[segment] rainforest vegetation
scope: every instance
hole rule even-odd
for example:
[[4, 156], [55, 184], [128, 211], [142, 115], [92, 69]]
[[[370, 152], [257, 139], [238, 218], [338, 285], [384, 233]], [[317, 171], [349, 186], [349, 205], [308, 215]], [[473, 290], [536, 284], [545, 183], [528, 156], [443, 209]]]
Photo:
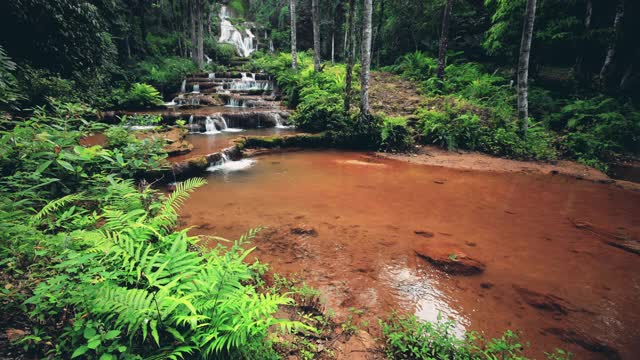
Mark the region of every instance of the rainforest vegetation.
[[[292, 112], [289, 120], [301, 131], [316, 134], [295, 140], [294, 145], [410, 153], [419, 145], [433, 144], [452, 151], [463, 149], [524, 161], [572, 160], [608, 173], [610, 166], [640, 157], [640, 22], [640, 3], [628, 0], [441, 0], [425, 1], [391, 0], [13, 0], [0, 4], [0, 317], [2, 332], [11, 329], [18, 335], [0, 340], [0, 357], [86, 359], [285, 358], [291, 353], [304, 358], [331, 358], [336, 354], [318, 349], [312, 341], [340, 328], [345, 335], [362, 327], [352, 318], [338, 326], [327, 312], [303, 312], [320, 298], [317, 291], [283, 278], [273, 283], [264, 279], [269, 266], [253, 259], [251, 241], [260, 229], [250, 230], [238, 240], [188, 235], [190, 229], [180, 226], [179, 210], [190, 194], [207, 182], [198, 176], [174, 184], [172, 191], [160, 191], [157, 185], [175, 180], [160, 177], [171, 172], [164, 138], [134, 136], [128, 125], [150, 125], [157, 130], [172, 124], [184, 130], [187, 117], [168, 125], [162, 116], [129, 115], [118, 121], [105, 115], [112, 111], [164, 110], [192, 74], [234, 72], [266, 73], [275, 83], [279, 97]], [[429, 323], [404, 314], [392, 314], [380, 320], [380, 356], [397, 359], [524, 359], [525, 342], [511, 329], [493, 340], [472, 331], [459, 338], [448, 321]], [[413, 85], [423, 99], [408, 115], [385, 111], [385, 100], [371, 96], [371, 78], [373, 73], [389, 73]], [[221, 7], [229, 9], [228, 24], [250, 41], [222, 41]], [[262, 147], [287, 145], [283, 139], [248, 140]], [[545, 349], [552, 360], [572, 357], [563, 350]], [[97, 145], [85, 139], [99, 133], [106, 141]]]

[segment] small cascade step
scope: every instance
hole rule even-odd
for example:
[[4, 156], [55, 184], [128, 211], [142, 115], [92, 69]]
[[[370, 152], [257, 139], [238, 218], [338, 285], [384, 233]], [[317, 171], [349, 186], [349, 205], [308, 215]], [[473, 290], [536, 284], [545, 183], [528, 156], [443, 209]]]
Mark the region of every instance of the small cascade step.
[[[237, 131], [243, 128], [278, 127], [286, 127], [288, 120], [288, 112], [283, 110], [279, 95], [272, 79], [268, 74], [239, 71], [225, 71], [208, 73], [202, 72], [189, 74], [181, 83], [181, 92], [165, 105], [173, 112], [167, 112], [162, 114], [164, 120], [170, 122], [182, 118], [189, 118], [189, 127], [191, 131], [209, 134], [216, 134], [221, 131]], [[206, 112], [210, 107], [212, 112]], [[219, 109], [224, 106], [224, 110]]]

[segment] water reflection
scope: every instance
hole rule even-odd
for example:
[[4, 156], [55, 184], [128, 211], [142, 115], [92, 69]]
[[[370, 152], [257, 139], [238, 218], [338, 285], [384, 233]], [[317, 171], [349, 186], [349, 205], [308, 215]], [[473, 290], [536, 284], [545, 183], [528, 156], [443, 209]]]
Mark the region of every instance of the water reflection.
[[452, 329], [456, 337], [463, 338], [470, 321], [449, 305], [450, 299], [442, 292], [438, 288], [438, 281], [434, 275], [425, 271], [418, 271], [396, 263], [397, 264], [386, 265], [382, 271], [382, 278], [395, 290], [402, 303], [407, 307], [414, 306], [415, 310], [414, 314], [420, 319], [425, 321], [436, 322], [440, 319], [444, 320], [449, 319], [455, 321], [455, 325]]

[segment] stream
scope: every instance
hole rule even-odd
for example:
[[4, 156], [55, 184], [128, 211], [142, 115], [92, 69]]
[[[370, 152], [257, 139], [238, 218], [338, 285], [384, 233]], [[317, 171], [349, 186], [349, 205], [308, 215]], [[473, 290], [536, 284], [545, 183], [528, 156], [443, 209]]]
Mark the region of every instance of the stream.
[[[361, 320], [368, 320], [371, 333], [377, 336], [377, 318], [384, 317], [394, 310], [413, 313], [422, 319], [434, 321], [440, 316], [456, 320], [458, 335], [470, 330], [482, 331], [488, 337], [500, 336], [505, 329], [520, 330], [522, 339], [531, 342], [530, 356], [540, 358], [557, 347], [569, 350], [579, 359], [631, 358], [640, 351], [640, 315], [636, 310], [640, 292], [640, 263], [637, 255], [606, 244], [600, 235], [607, 232], [637, 237], [640, 232], [640, 194], [605, 185], [562, 176], [466, 171], [397, 162], [358, 152], [328, 151], [307, 151], [259, 156], [238, 171], [213, 172], [207, 175], [208, 184], [194, 192], [181, 211], [182, 226], [195, 226], [191, 233], [235, 239], [252, 227], [266, 226], [253, 243], [257, 248], [254, 255], [280, 275], [300, 278], [320, 290], [327, 307], [335, 311], [337, 318], [344, 320], [350, 307], [365, 310]], [[414, 249], [423, 245], [442, 250], [456, 248], [487, 266], [481, 275], [465, 276], [445, 274], [416, 255]], [[587, 222], [594, 228], [576, 227], [576, 221]]]

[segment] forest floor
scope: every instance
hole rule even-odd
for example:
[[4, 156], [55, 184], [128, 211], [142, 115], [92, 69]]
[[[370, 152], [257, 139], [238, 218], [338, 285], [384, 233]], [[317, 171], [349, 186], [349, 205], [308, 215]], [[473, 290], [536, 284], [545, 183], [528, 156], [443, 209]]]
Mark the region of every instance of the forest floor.
[[496, 157], [472, 151], [449, 151], [436, 146], [418, 146], [415, 153], [410, 154], [376, 153], [381, 157], [417, 164], [444, 167], [465, 170], [499, 172], [515, 172], [537, 174], [564, 175], [591, 181], [615, 185], [621, 188], [634, 191], [640, 191], [640, 183], [612, 179], [604, 173], [596, 169], [572, 161], [562, 160], [553, 162], [527, 161], [522, 161]]
[[400, 76], [385, 72], [379, 72], [373, 71], [371, 75], [370, 102], [374, 114], [383, 113], [392, 117], [413, 115], [415, 111], [425, 99], [417, 90], [416, 84], [410, 81], [401, 78]]

